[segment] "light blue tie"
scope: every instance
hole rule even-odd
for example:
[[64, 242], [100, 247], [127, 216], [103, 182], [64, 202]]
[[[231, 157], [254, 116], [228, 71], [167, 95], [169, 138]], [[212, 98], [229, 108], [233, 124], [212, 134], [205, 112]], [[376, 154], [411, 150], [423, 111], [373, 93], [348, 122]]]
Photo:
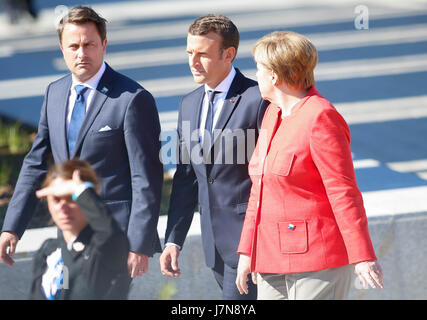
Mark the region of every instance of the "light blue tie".
[[68, 145], [70, 158], [73, 154], [74, 148], [78, 137], [79, 131], [85, 116], [86, 111], [84, 94], [88, 87], [81, 85], [76, 85], [75, 90], [77, 94], [68, 130]]

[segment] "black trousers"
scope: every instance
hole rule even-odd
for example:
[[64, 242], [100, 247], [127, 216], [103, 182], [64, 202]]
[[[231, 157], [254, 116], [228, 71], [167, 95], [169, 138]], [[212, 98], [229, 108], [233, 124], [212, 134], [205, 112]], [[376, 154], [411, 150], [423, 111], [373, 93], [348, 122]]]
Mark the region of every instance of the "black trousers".
[[222, 291], [222, 300], [257, 300], [257, 287], [252, 281], [250, 275], [248, 278], [248, 294], [240, 294], [235, 283], [237, 275], [237, 268], [233, 268], [224, 263], [224, 262], [216, 249], [215, 265], [212, 270], [215, 278]]

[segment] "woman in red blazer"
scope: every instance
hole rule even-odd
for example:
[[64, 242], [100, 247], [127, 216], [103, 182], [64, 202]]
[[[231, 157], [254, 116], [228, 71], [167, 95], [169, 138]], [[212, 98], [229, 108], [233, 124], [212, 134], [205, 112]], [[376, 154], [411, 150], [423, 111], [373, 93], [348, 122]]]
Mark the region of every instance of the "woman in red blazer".
[[274, 32], [259, 40], [253, 50], [257, 68], [257, 77], [262, 97], [271, 102], [264, 117], [260, 136], [249, 166], [249, 171], [253, 184], [238, 251], [240, 255], [236, 284], [241, 294], [246, 293], [248, 273], [252, 272], [252, 280], [258, 283], [258, 299], [343, 299], [348, 295], [353, 269], [363, 284], [382, 288], [383, 275], [371, 242], [362, 197], [356, 183], [350, 147], [350, 133], [347, 124], [331, 103], [319, 94], [314, 85], [314, 69], [317, 63], [317, 51], [307, 38], [293, 32]]

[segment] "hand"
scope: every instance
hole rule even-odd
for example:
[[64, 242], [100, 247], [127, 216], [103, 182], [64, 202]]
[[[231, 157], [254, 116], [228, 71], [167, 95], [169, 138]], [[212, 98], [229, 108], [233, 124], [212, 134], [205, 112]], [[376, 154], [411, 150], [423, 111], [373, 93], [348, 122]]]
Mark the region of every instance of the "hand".
[[129, 252], [127, 264], [128, 264], [128, 271], [131, 278], [135, 278], [138, 276], [142, 276], [144, 273], [148, 272], [148, 256], [134, 252]]
[[13, 266], [15, 262], [12, 258], [15, 252], [16, 247], [18, 240], [18, 236], [14, 233], [5, 231], [1, 233], [0, 238], [0, 261], [7, 265], [11, 267]]
[[178, 259], [180, 252], [179, 248], [177, 246], [173, 245], [170, 245], [166, 246], [161, 255], [159, 259], [160, 261], [160, 265], [161, 271], [164, 276], [173, 277], [175, 278], [180, 276], [181, 272], [178, 266]]
[[367, 288], [367, 283], [374, 289], [378, 286], [379, 288], [384, 289], [383, 284], [383, 272], [381, 266], [375, 261], [366, 261], [355, 264], [355, 271], [364, 288]]
[[252, 281], [255, 285], [257, 282], [256, 276], [257, 276], [256, 272], [250, 272], [250, 268], [251, 260], [250, 256], [242, 254], [240, 254], [237, 270], [236, 285], [238, 289], [240, 294], [248, 294], [248, 284], [247, 286], [248, 277], [249, 273], [251, 273]]
[[58, 185], [53, 186], [49, 186], [40, 190], [36, 191], [36, 197], [41, 198], [49, 196], [49, 195], [57, 197], [62, 197], [71, 196], [78, 188], [82, 182], [81, 178], [80, 177], [80, 171], [76, 169], [73, 173], [72, 178], [71, 180], [66, 180], [62, 183]]

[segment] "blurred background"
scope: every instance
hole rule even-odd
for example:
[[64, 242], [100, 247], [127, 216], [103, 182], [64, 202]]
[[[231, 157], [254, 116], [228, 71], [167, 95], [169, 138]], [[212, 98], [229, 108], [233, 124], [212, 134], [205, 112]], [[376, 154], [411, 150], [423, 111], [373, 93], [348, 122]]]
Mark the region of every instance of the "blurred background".
[[[198, 86], [193, 83], [185, 52], [187, 28], [196, 17], [209, 13], [221, 13], [232, 19], [240, 30], [241, 41], [235, 65], [246, 75], [255, 79], [255, 65], [251, 55], [251, 47], [261, 36], [276, 30], [290, 30], [303, 34], [313, 41], [319, 52], [319, 63], [315, 71], [317, 89], [336, 106], [349, 124], [352, 137], [352, 148], [358, 184], [363, 194], [368, 217], [374, 226], [376, 219], [410, 219], [416, 226], [426, 222], [427, 203], [427, 0], [368, 0], [364, 1], [342, 0], [216, 0], [142, 0], [127, 1], [105, 0], [83, 1], [49, 0], [23, 1], [20, 8], [11, 10], [9, 5], [20, 1], [2, 0], [0, 12], [0, 218], [6, 207], [25, 153], [31, 144], [38, 122], [44, 91], [48, 84], [67, 73], [59, 48], [55, 25], [60, 15], [69, 8], [81, 4], [90, 5], [108, 20], [108, 40], [106, 61], [116, 70], [136, 80], [154, 95], [160, 115], [164, 144], [174, 139], [179, 103], [182, 96]], [[168, 173], [173, 172], [174, 165], [165, 164], [166, 180], [162, 213], [166, 213], [170, 181]], [[384, 234], [376, 240], [380, 250], [390, 250]], [[50, 223], [42, 218], [35, 218], [34, 228]], [[412, 242], [426, 242], [421, 232], [420, 237]], [[415, 232], [414, 227], [409, 227], [407, 235]], [[427, 292], [425, 281], [421, 292]]]

